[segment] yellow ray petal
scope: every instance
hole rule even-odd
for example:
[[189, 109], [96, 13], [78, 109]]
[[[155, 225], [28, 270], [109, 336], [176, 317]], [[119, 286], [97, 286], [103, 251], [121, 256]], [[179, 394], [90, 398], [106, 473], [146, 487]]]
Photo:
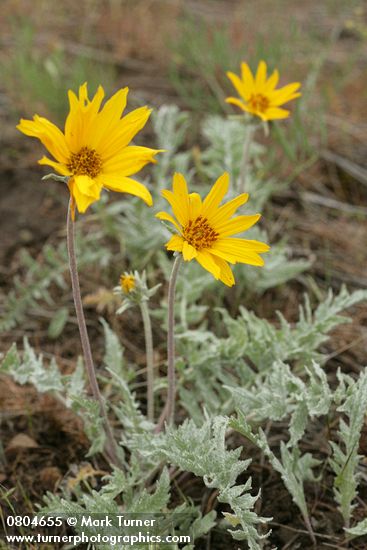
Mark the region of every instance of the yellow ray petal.
[[220, 250], [216, 248], [211, 248], [210, 251], [213, 255], [223, 259], [229, 262], [234, 264], [239, 263], [243, 263], [251, 265], [260, 266], [264, 266], [264, 260], [256, 252], [250, 251], [243, 251], [240, 256], [228, 249]]
[[225, 239], [220, 239], [214, 243], [211, 248], [211, 253], [232, 263], [248, 263], [252, 265], [262, 265], [265, 263], [257, 253], [263, 253], [269, 251], [269, 246], [262, 242], [243, 239], [229, 238], [223, 238]]
[[241, 205], [245, 204], [248, 200], [249, 196], [246, 192], [233, 199], [219, 208], [214, 215], [210, 215], [208, 218], [210, 221], [211, 225], [215, 225], [223, 223], [226, 220], [232, 217], [232, 216]]
[[264, 87], [264, 91], [265, 91], [268, 93], [274, 90], [274, 89], [277, 85], [279, 80], [279, 74], [278, 70], [274, 70], [274, 71], [267, 81]]
[[185, 261], [189, 261], [196, 257], [198, 253], [198, 251], [191, 245], [186, 241], [184, 239], [182, 251], [183, 257]]
[[69, 89], [68, 93], [69, 103], [69, 113], [66, 119], [65, 124], [65, 137], [67, 144], [69, 148], [73, 153], [77, 153], [80, 149], [82, 145], [86, 145], [82, 143], [83, 139], [83, 128], [82, 109], [80, 105], [79, 100], [73, 91]]
[[145, 106], [134, 110], [119, 120], [117, 125], [113, 129], [100, 144], [98, 150], [99, 154], [102, 156], [103, 160], [107, 160], [111, 157], [117, 154], [125, 147], [126, 147], [135, 136], [145, 125], [150, 116], [152, 110]]
[[90, 139], [90, 146], [95, 149], [105, 140], [109, 140], [110, 136], [114, 131], [119, 123], [127, 102], [127, 97], [129, 89], [126, 87], [117, 91], [105, 104], [103, 108], [96, 118], [93, 133]]
[[300, 93], [298, 91], [301, 85], [298, 81], [287, 85], [279, 89], [272, 92], [270, 96], [272, 105], [280, 105], [286, 102], [290, 99], [286, 99], [296, 94], [296, 97], [299, 97]]
[[219, 177], [203, 202], [202, 215], [206, 217], [214, 212], [218, 207], [228, 190], [229, 182], [229, 175], [226, 171], [222, 176]]
[[89, 101], [88, 107], [89, 115], [94, 117], [99, 111], [102, 102], [104, 98], [105, 94], [103, 87], [101, 86], [102, 85], [98, 86], [97, 90], [94, 96], [90, 102]]
[[174, 194], [177, 194], [178, 196], [186, 198], [188, 195], [188, 190], [186, 181], [183, 175], [183, 174], [176, 172], [173, 177], [173, 182], [172, 186]]
[[140, 198], [144, 200], [144, 201], [148, 206], [152, 206], [153, 202], [152, 197], [150, 193], [146, 187], [142, 184], [132, 179], [116, 173], [117, 174], [103, 174], [99, 177], [103, 180], [103, 186], [113, 191], [118, 192], [131, 194]]
[[197, 193], [191, 193], [189, 196], [189, 217], [191, 220], [195, 220], [200, 214], [202, 209], [202, 203], [200, 195]]
[[264, 120], [272, 120], [288, 118], [290, 114], [290, 111], [276, 107], [269, 107], [271, 108], [267, 109], [263, 116], [264, 116]]
[[182, 252], [184, 241], [182, 237], [178, 235], [173, 235], [168, 242], [167, 242], [165, 246], [166, 246], [167, 250], [173, 251]]
[[267, 66], [265, 62], [266, 61], [261, 60], [258, 66], [255, 79], [255, 86], [257, 90], [257, 91], [261, 92], [263, 88], [266, 81], [267, 71]]
[[271, 98], [270, 105], [270, 107], [275, 107], [280, 106], [290, 101], [299, 97], [303, 94], [299, 93], [292, 93], [294, 94], [288, 96], [275, 98]]
[[86, 195], [93, 197], [97, 200], [99, 198], [101, 190], [103, 186], [101, 181], [97, 178], [92, 178], [86, 175], [77, 175], [72, 178], [75, 186], [77, 186], [80, 192]]
[[219, 258], [224, 260], [233, 264], [240, 262], [240, 261], [239, 257], [232, 253], [227, 250], [220, 250], [216, 248], [212, 247], [210, 249], [210, 253], [212, 254], [213, 258]]
[[271, 249], [269, 245], [260, 241], [256, 241], [251, 239], [241, 239], [233, 237], [226, 237], [224, 240], [218, 239], [217, 243], [222, 243], [227, 246], [231, 246], [236, 247], [240, 250], [246, 248], [249, 250], [253, 250], [256, 252], [267, 252]]
[[229, 220], [219, 225], [215, 225], [214, 229], [219, 234], [221, 238], [245, 231], [254, 225], [261, 217], [260, 213], [255, 215], [249, 215], [239, 216], [235, 219]]
[[227, 262], [221, 258], [214, 256], [213, 258], [216, 264], [219, 266], [220, 270], [220, 275], [219, 279], [225, 284], [230, 287], [234, 285], [235, 284], [235, 280], [231, 269]]
[[183, 175], [179, 173], [175, 173], [173, 177], [173, 183], [172, 185], [173, 193], [178, 203], [179, 202], [183, 212], [185, 213], [185, 217], [189, 218], [189, 198], [187, 184], [185, 179]]
[[231, 72], [226, 72], [227, 76], [230, 80], [240, 96], [247, 100], [250, 96], [248, 89], [244, 83], [235, 73]]
[[246, 62], [242, 62], [241, 65], [241, 74], [243, 82], [246, 87], [246, 88], [250, 93], [253, 91], [254, 85], [254, 80], [252, 72], [249, 66]]
[[195, 259], [196, 259], [201, 266], [209, 272], [216, 278], [214, 279], [219, 279], [220, 275], [220, 268], [219, 266], [214, 260], [210, 253], [206, 251], [199, 251]]
[[189, 219], [188, 214], [188, 210], [186, 210], [171, 190], [162, 190], [161, 195], [168, 201], [172, 208], [174, 215], [181, 225], [184, 226], [186, 225]]
[[156, 163], [154, 156], [161, 151], [144, 147], [136, 146], [129, 146], [122, 150], [119, 154], [112, 157], [103, 163], [103, 173], [107, 175], [110, 173], [119, 173], [124, 176], [130, 176], [141, 170], [147, 163]]
[[242, 102], [241, 100], [234, 98], [227, 98], [226, 101], [228, 103], [233, 104], [239, 107], [245, 112], [246, 112], [260, 116], [260, 115], [256, 109], [252, 108], [250, 104]]
[[89, 102], [87, 87], [87, 82], [84, 82], [83, 84], [79, 86], [79, 97], [78, 99], [81, 106], [82, 107], [87, 107], [87, 106]]
[[81, 109], [82, 129], [82, 139], [84, 145], [91, 147], [92, 138], [96, 131], [95, 125], [98, 118], [98, 112], [104, 97], [104, 91], [102, 86], [98, 86], [97, 92], [96, 92], [91, 101], [87, 101], [87, 106]]
[[64, 176], [70, 176], [71, 174], [70, 170], [69, 170], [65, 164], [55, 162], [45, 156], [44, 156], [37, 162], [41, 165], [47, 165], [52, 167], [60, 174]]
[[163, 212], [159, 212], [154, 216], [161, 220], [166, 221], [167, 221], [173, 224], [180, 233], [182, 229], [176, 221], [171, 215], [167, 213], [162, 211]]
[[65, 140], [65, 137], [59, 128], [45, 118], [35, 115], [32, 120], [21, 119], [17, 127], [22, 133], [29, 136], [38, 138], [41, 142], [57, 161], [67, 164], [70, 153]]
[[237, 98], [231, 97], [226, 98], [226, 103], [232, 104], [237, 106], [243, 110], [246, 111], [247, 109], [246, 105], [244, 102]]
[[101, 183], [85, 175], [81, 176], [76, 176], [69, 179], [68, 185], [70, 192], [74, 199], [78, 210], [80, 213], [84, 213], [91, 204], [96, 201], [99, 200], [102, 187]]
[[89, 101], [88, 96], [87, 84], [85, 82], [79, 89], [79, 98], [70, 90], [68, 91], [70, 107], [70, 111], [65, 123], [65, 132], [66, 140], [70, 149], [76, 154], [82, 146], [91, 146], [92, 139], [95, 134], [95, 123], [98, 117], [98, 113], [104, 96], [103, 86], [99, 86], [91, 101]]
[[269, 245], [260, 241], [240, 238], [234, 238], [227, 237], [222, 239], [220, 238], [213, 244], [213, 248], [218, 249], [231, 251], [235, 254], [242, 254], [243, 250], [244, 252], [250, 251], [265, 253], [270, 249]]

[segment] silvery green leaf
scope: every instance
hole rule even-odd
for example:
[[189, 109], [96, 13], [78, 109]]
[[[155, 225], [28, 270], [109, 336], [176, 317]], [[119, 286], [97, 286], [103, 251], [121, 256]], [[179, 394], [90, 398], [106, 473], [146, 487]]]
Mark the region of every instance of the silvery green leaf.
[[[355, 506], [354, 502], [357, 496], [357, 490], [359, 481], [358, 466], [359, 462], [362, 457], [358, 454], [359, 442], [367, 408], [367, 368], [362, 370], [358, 379], [355, 381], [349, 377], [347, 378], [339, 374], [340, 384], [345, 396], [345, 400], [339, 405], [338, 409], [343, 415], [340, 419], [338, 432], [339, 442], [329, 441], [333, 451], [332, 457], [328, 460], [335, 474], [334, 485], [334, 493], [346, 525], [348, 525], [353, 510]], [[340, 393], [337, 398], [340, 402]]]
[[85, 369], [82, 357], [78, 357], [77, 364], [75, 369], [71, 375], [65, 375], [63, 380], [64, 386], [64, 391], [66, 396], [65, 401], [66, 406], [71, 408], [72, 406], [74, 396], [80, 396], [85, 394], [85, 387], [86, 383], [85, 376]]
[[7, 370], [11, 367], [11, 374], [16, 382], [20, 384], [33, 384], [37, 390], [43, 393], [52, 391], [63, 392], [63, 387], [62, 376], [53, 357], [48, 366], [44, 365], [43, 356], [41, 355], [37, 356], [35, 352], [26, 338], [24, 340], [24, 349], [22, 355], [17, 355], [16, 350], [13, 346], [4, 361]]
[[367, 518], [366, 518], [355, 525], [354, 527], [345, 529], [346, 532], [353, 537], [355, 537], [367, 535]]
[[15, 371], [19, 368], [21, 360], [15, 343], [13, 343], [10, 348], [5, 355], [0, 364], [0, 372], [7, 374]]
[[215, 510], [212, 510], [204, 516], [200, 515], [193, 523], [191, 529], [194, 540], [201, 537], [209, 532], [216, 524], [216, 518], [217, 514]]
[[307, 386], [306, 402], [308, 411], [310, 416], [315, 416], [326, 415], [330, 408], [333, 398], [332, 392], [328, 384], [325, 372], [314, 360], [310, 367], [306, 367], [306, 371], [309, 377], [309, 382]]
[[119, 339], [115, 332], [111, 329], [107, 322], [102, 318], [99, 319], [103, 327], [105, 340], [105, 352], [103, 360], [104, 364], [111, 372], [116, 373], [116, 375], [130, 380], [132, 376], [132, 372], [128, 367], [124, 357], [124, 350], [119, 341]]
[[177, 428], [167, 428], [166, 433], [150, 440], [145, 438], [136, 441], [136, 447], [144, 450], [145, 454], [178, 466], [185, 471], [189, 471], [202, 478], [207, 487], [219, 489], [218, 500], [229, 505], [238, 519], [241, 528], [234, 532], [230, 530], [232, 536], [246, 540], [253, 549], [260, 550], [259, 541], [261, 537], [255, 526], [268, 520], [260, 517], [254, 511], [254, 507], [259, 495], [252, 496], [250, 492], [251, 488], [251, 478], [243, 485], [236, 485], [236, 481], [239, 475], [247, 469], [252, 460], [240, 460], [241, 448], [233, 450], [227, 450], [225, 437], [229, 418], [218, 416], [207, 420], [202, 425], [196, 426], [192, 420], [186, 420]]
[[55, 339], [59, 337], [63, 330], [67, 322], [69, 317], [69, 313], [68, 308], [64, 307], [56, 311], [51, 320], [50, 324], [48, 328], [48, 333], [49, 337]]
[[133, 305], [130, 301], [126, 300], [125, 299], [122, 303], [122, 305], [117, 309], [116, 314], [120, 315], [126, 311], [130, 308], [134, 306]]
[[303, 436], [307, 426], [308, 420], [308, 410], [305, 401], [300, 401], [296, 406], [295, 410], [292, 414], [289, 426], [290, 439], [287, 445], [288, 447], [292, 447], [296, 446], [298, 442]]
[[74, 395], [72, 399], [72, 409], [83, 418], [85, 432], [91, 444], [91, 446], [86, 456], [92, 456], [103, 451], [106, 441], [106, 437], [103, 425], [103, 420], [101, 416], [99, 403], [95, 400], [86, 396]]

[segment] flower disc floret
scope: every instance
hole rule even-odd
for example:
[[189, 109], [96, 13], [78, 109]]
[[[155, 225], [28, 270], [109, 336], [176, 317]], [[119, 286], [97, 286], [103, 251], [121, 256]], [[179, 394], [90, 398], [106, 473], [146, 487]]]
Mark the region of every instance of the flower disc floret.
[[194, 220], [189, 220], [187, 224], [183, 229], [182, 234], [183, 238], [193, 247], [198, 250], [204, 249], [210, 247], [217, 239], [219, 235], [209, 224], [207, 219], [202, 217], [203, 216], [199, 216]]
[[267, 110], [269, 108], [270, 102], [268, 98], [262, 94], [252, 94], [249, 100], [249, 104], [254, 111], [256, 111], [260, 112], [264, 114]]
[[71, 155], [67, 166], [73, 176], [85, 175], [91, 178], [95, 178], [101, 173], [102, 165], [102, 159], [100, 155], [93, 149], [86, 147], [82, 147], [78, 153], [71, 153]]
[[235, 282], [233, 274], [229, 264], [244, 263], [257, 266], [263, 266], [264, 262], [260, 254], [268, 251], [270, 246], [262, 242], [233, 237], [233, 235], [245, 231], [255, 224], [260, 218], [260, 214], [233, 217], [238, 207], [246, 203], [249, 197], [245, 192], [225, 204], [220, 204], [228, 190], [229, 182], [229, 175], [225, 172], [216, 182], [204, 200], [196, 193], [189, 193], [185, 179], [181, 174], [174, 174], [172, 190], [163, 190], [162, 194], [172, 207], [173, 216], [165, 212], [158, 212], [157, 217], [162, 220], [170, 222], [175, 228], [177, 232], [166, 244], [166, 249], [181, 253], [185, 261], [190, 261], [194, 259], [205, 269], [228, 286], [232, 286]]

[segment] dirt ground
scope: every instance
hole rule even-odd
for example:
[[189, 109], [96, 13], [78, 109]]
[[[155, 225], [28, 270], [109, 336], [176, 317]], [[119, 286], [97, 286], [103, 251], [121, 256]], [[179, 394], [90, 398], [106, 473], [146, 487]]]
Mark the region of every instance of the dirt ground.
[[[44, 7], [50, 4], [40, 1], [30, 15], [41, 48], [50, 48], [53, 42], [61, 41], [70, 52], [81, 50], [93, 57], [98, 51], [88, 38], [88, 31], [93, 28], [103, 39], [99, 54], [115, 66], [119, 85], [129, 84], [144, 101], [155, 106], [173, 102], [185, 108], [185, 102], [177, 93], [168, 75], [170, 56], [167, 44], [177, 31], [183, 7], [195, 17], [203, 16], [214, 26], [225, 19], [231, 24], [235, 38], [247, 33], [250, 48], [253, 32], [269, 32], [270, 28], [286, 29], [289, 22], [323, 35], [338, 27], [338, 38], [326, 57], [317, 89], [326, 96], [327, 143], [314, 163], [296, 176], [288, 190], [275, 195], [271, 215], [276, 222], [269, 230], [274, 241], [287, 231], [293, 256], [312, 258], [313, 264], [308, 273], [283, 287], [268, 291], [259, 304], [251, 304], [258, 313], [272, 320], [275, 308], [281, 310], [288, 319], [296, 319], [298, 303], [307, 286], [307, 278], [312, 276], [319, 287], [339, 289], [344, 282], [350, 290], [367, 287], [367, 93], [367, 43], [340, 15], [349, 10], [347, 2], [243, 0], [164, 1], [128, 3], [124, 18], [111, 17], [119, 2], [106, 3], [106, 10], [88, 10], [89, 2], [61, 2], [53, 13]], [[0, 380], [0, 486], [3, 491], [14, 489], [10, 500], [19, 513], [30, 513], [45, 492], [57, 490], [84, 464], [87, 441], [79, 420], [52, 398], [38, 395], [33, 387], [20, 387], [9, 378], [3, 376]], [[24, 268], [20, 260], [20, 251], [25, 248], [34, 258], [39, 255], [45, 243], [55, 244], [63, 239], [67, 197], [39, 181], [44, 172], [35, 163], [42, 149], [14, 130], [19, 111], [30, 116], [36, 109], [0, 81], [0, 221], [0, 309], [16, 277], [24, 277]], [[251, 471], [257, 489], [261, 484], [263, 493], [256, 512], [275, 518], [270, 524], [273, 532], [263, 548], [306, 549], [312, 546], [301, 517], [277, 474], [260, 461], [256, 450], [250, 447], [245, 451], [255, 458]], [[47, 336], [49, 318], [34, 316], [30, 310], [26, 321], [9, 332], [0, 335], [0, 351], [5, 353], [12, 341], [21, 342], [25, 334], [35, 348], [55, 356], [64, 372], [72, 372], [80, 347], [75, 323], [71, 322], [56, 342]], [[366, 361], [367, 309], [365, 303], [350, 310], [352, 322], [335, 330], [325, 349], [330, 356], [328, 367], [330, 374], [339, 366], [347, 372], [356, 373]], [[367, 540], [358, 539], [342, 546], [343, 525], [331, 497], [332, 479], [329, 486], [307, 489], [308, 502], [312, 505], [315, 532], [320, 533], [317, 549], [352, 548], [362, 550], [367, 548]], [[9, 19], [26, 13], [26, 0], [2, 0], [0, 26], [0, 61], [8, 57], [17, 40]], [[183, 476], [177, 483], [181, 491], [201, 504], [205, 513], [215, 506], [215, 496], [196, 479]], [[215, 529], [208, 539], [197, 546], [203, 549], [244, 548]], [[89, 329], [96, 349], [102, 340], [97, 311], [88, 307]], [[130, 319], [117, 327], [128, 353], [139, 362], [135, 348], [128, 344]], [[363, 481], [354, 519], [362, 519], [366, 514], [367, 486]], [[84, 280], [82, 294], [96, 288], [102, 274], [97, 272]], [[287, 77], [292, 79], [298, 71], [305, 71], [306, 62], [300, 48], [298, 66], [288, 68]], [[309, 436], [313, 449], [327, 427], [318, 425]], [[109, 467], [100, 459], [91, 461], [96, 471], [107, 472]], [[290, 163], [282, 159], [280, 177], [291, 173]], [[238, 13], [247, 13], [245, 29], [238, 28]], [[64, 293], [60, 298], [72, 308], [71, 297]], [[11, 510], [4, 500], [0, 503], [3, 515]], [[98, 487], [102, 475], [95, 475], [91, 483]], [[361, 449], [367, 454], [366, 439], [361, 441]], [[340, 74], [337, 86], [330, 84]], [[55, 297], [61, 291], [54, 288]], [[353, 58], [349, 72], [346, 68]]]

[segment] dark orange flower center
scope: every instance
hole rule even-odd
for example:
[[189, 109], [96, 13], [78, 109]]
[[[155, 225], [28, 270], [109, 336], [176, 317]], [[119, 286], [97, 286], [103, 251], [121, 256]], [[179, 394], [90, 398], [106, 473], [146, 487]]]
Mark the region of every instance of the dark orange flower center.
[[219, 235], [209, 224], [207, 219], [200, 216], [194, 220], [190, 220], [184, 228], [182, 235], [185, 240], [197, 250], [208, 248], [216, 241]]
[[100, 172], [102, 167], [102, 160], [99, 154], [93, 149], [86, 147], [82, 147], [78, 153], [72, 153], [70, 157], [69, 162], [67, 166], [73, 175], [86, 175], [91, 178], [95, 178]]
[[253, 110], [263, 113], [269, 108], [270, 103], [269, 99], [265, 96], [261, 94], [253, 94], [248, 101], [249, 104]]

